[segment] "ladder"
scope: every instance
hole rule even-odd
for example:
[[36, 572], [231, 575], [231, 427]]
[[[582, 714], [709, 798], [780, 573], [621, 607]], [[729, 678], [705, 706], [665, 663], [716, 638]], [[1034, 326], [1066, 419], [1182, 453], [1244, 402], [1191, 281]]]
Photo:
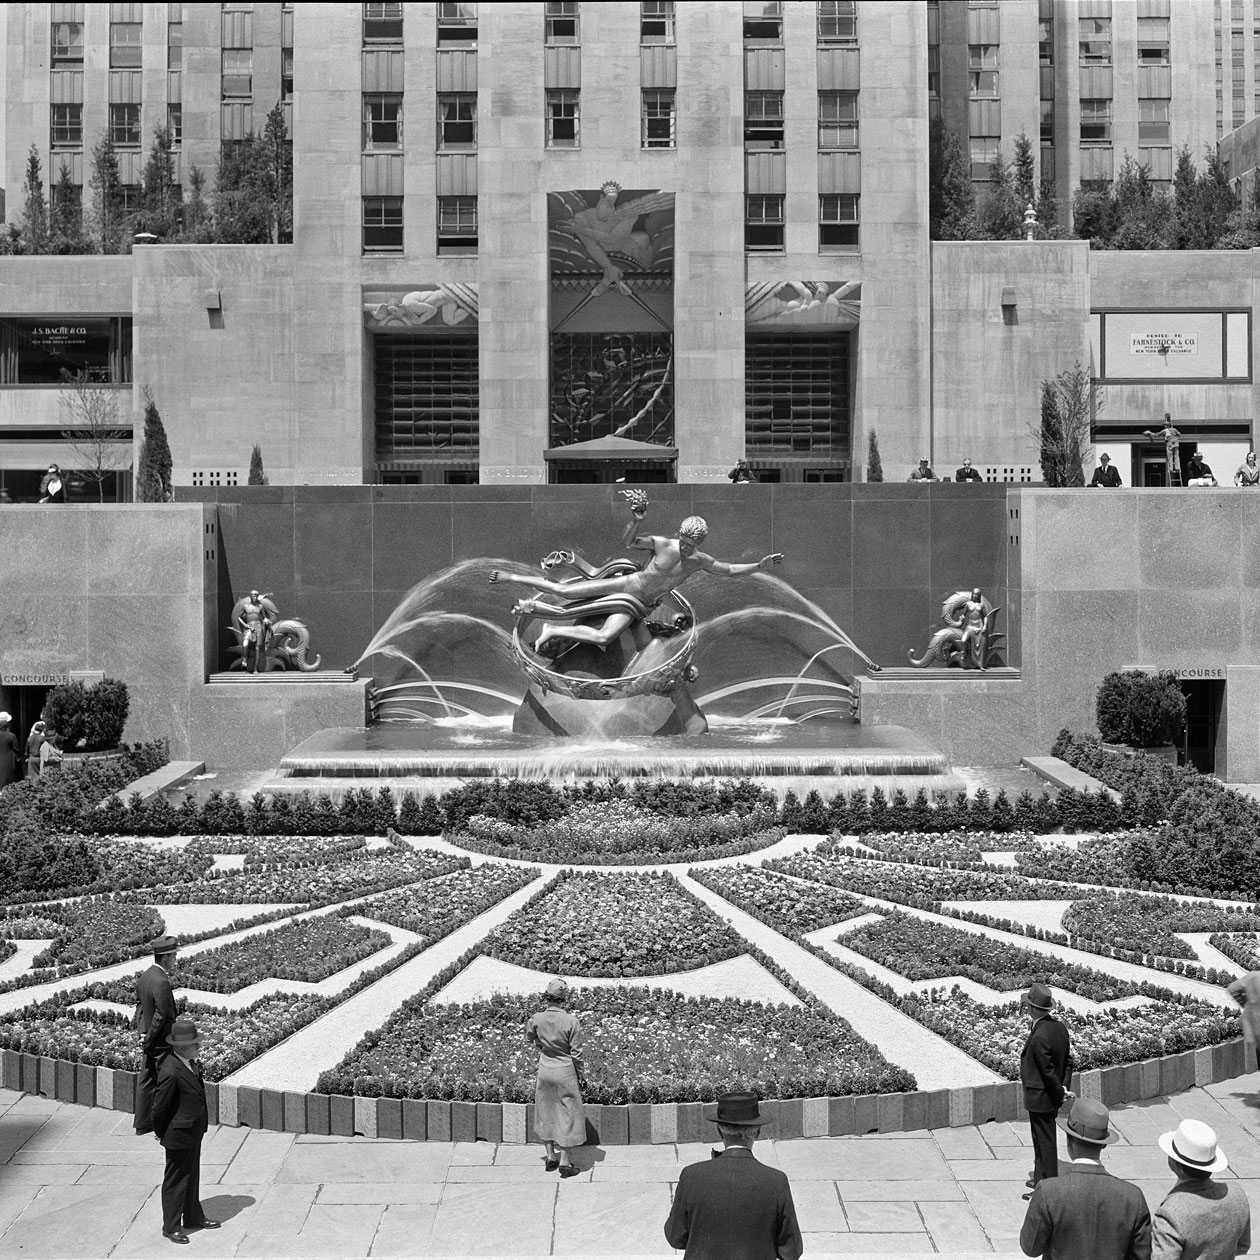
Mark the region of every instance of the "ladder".
[[1169, 478], [1169, 483], [1170, 487], [1183, 487], [1183, 482], [1179, 462], [1174, 461], [1170, 467]]

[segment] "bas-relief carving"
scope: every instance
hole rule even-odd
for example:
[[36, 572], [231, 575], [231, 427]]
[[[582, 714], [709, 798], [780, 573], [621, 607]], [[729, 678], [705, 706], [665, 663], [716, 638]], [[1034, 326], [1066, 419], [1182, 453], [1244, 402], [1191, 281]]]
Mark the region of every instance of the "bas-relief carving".
[[862, 282], [817, 281], [792, 280], [756, 283], [747, 286], [745, 297], [745, 318], [747, 324], [761, 326], [825, 326], [842, 330], [856, 328], [859, 322]]
[[457, 283], [422, 286], [397, 297], [390, 295], [379, 301], [364, 301], [365, 325], [371, 331], [428, 327], [432, 330], [465, 328], [475, 330], [479, 316], [479, 296], [477, 286]]

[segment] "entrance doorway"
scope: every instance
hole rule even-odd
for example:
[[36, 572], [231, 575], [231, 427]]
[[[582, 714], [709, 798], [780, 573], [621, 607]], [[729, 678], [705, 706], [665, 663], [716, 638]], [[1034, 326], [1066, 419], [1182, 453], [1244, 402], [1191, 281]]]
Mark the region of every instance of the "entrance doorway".
[[24, 756], [27, 738], [33, 725], [40, 718], [50, 687], [29, 685], [0, 685], [0, 710], [7, 711], [13, 719], [10, 728], [18, 739], [20, 756]]
[[1186, 764], [1192, 764], [1202, 773], [1215, 773], [1215, 752], [1219, 727], [1224, 708], [1224, 694], [1225, 682], [1221, 680], [1183, 680], [1180, 685], [1187, 701], [1187, 717], [1183, 748]]

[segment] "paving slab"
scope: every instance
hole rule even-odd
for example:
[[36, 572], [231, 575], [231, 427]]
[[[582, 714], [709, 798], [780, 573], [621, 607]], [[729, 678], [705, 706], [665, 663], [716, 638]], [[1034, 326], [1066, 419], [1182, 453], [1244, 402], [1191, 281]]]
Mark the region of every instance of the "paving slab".
[[294, 1144], [294, 1135], [260, 1130], [248, 1130], [247, 1135], [229, 1164], [230, 1176], [233, 1181], [249, 1184], [258, 1183], [267, 1183], [277, 1178]]
[[426, 1254], [437, 1211], [437, 1201], [430, 1204], [389, 1204], [383, 1211], [371, 1249], [372, 1257], [410, 1257]]
[[920, 1202], [916, 1205], [932, 1240], [938, 1252], [953, 1252], [967, 1250], [985, 1251], [990, 1246], [988, 1237], [975, 1214], [965, 1202]]
[[671, 1199], [669, 1187], [663, 1184], [642, 1184], [627, 1186], [567, 1181], [560, 1186], [556, 1197], [552, 1255], [602, 1255], [673, 1254], [662, 1232], [670, 1209]]
[[324, 1182], [377, 1184], [428, 1181], [444, 1182], [451, 1158], [451, 1146], [444, 1143], [403, 1143], [378, 1145], [345, 1143], [341, 1144], [293, 1145], [275, 1176], [276, 1182], [319, 1183]]
[[827, 1138], [795, 1143], [779, 1151], [780, 1167], [793, 1180], [869, 1181], [873, 1182], [949, 1180], [949, 1166], [929, 1136], [889, 1141], [873, 1141], [865, 1139]]
[[856, 1234], [867, 1233], [911, 1233], [927, 1229], [916, 1205], [911, 1202], [886, 1202], [862, 1202], [846, 1203], [845, 1208], [851, 1231]]
[[550, 1185], [515, 1185], [510, 1196], [491, 1185], [448, 1185], [439, 1203], [427, 1249], [422, 1254], [447, 1255], [550, 1254], [557, 1194], [569, 1188], [558, 1181]]
[[791, 1188], [801, 1232], [849, 1232], [849, 1223], [834, 1182], [813, 1182], [804, 1181], [793, 1184]]
[[58, 1257], [107, 1257], [128, 1229], [152, 1191], [151, 1187], [81, 1186], [49, 1186], [29, 1202], [4, 1233], [0, 1243], [0, 1249], [7, 1256]]

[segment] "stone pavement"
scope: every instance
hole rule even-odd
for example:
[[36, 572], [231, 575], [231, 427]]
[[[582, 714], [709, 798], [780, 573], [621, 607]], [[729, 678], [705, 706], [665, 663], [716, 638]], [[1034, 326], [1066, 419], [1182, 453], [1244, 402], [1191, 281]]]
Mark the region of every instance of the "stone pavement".
[[[542, 1171], [540, 1147], [400, 1142], [293, 1135], [240, 1128], [214, 1128], [207, 1137], [203, 1155], [203, 1204], [224, 1228], [195, 1234], [185, 1256], [295, 1257], [438, 1256], [657, 1256], [671, 1254], [661, 1231], [681, 1166], [707, 1156], [707, 1146], [593, 1147], [576, 1152], [581, 1175], [565, 1182]], [[810, 1260], [830, 1255], [891, 1257], [936, 1252], [961, 1258], [1014, 1252], [1025, 1207], [1020, 1197], [1031, 1160], [1026, 1128], [1011, 1123], [917, 1133], [757, 1143], [757, 1156], [789, 1174]], [[0, 1255], [11, 1258], [176, 1256], [160, 1233], [161, 1150], [152, 1139], [135, 1137], [128, 1116], [0, 1090]], [[1154, 1208], [1172, 1183], [1156, 1137], [1189, 1115], [1212, 1123], [1240, 1181], [1260, 1215], [1260, 1073], [1118, 1110], [1112, 1115], [1124, 1139], [1105, 1153], [1109, 1170], [1137, 1182]]]

